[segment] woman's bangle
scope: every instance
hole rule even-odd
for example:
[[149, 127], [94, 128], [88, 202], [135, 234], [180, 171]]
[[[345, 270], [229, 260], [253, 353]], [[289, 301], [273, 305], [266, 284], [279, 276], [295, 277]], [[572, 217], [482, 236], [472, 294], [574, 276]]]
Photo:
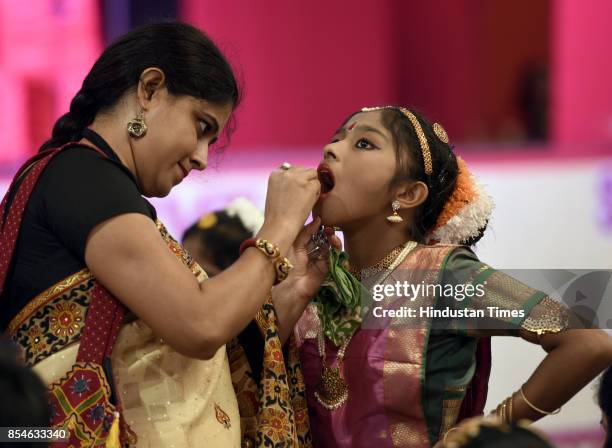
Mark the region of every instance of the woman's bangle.
[[253, 238], [251, 238], [244, 240], [241, 244], [239, 250], [239, 255], [242, 255], [245, 251], [248, 248], [252, 247], [256, 247], [255, 241], [257, 241]]
[[250, 238], [242, 242], [239, 251], [240, 255], [247, 249], [251, 247], [255, 247], [264, 253], [268, 258], [275, 259], [280, 257], [280, 250], [277, 245], [274, 244], [265, 239], [258, 239]]
[[289, 260], [285, 257], [280, 257], [280, 250], [278, 246], [264, 239], [258, 239], [250, 238], [243, 242], [240, 247], [240, 255], [249, 247], [254, 247], [260, 250], [267, 257], [273, 261], [274, 269], [275, 267], [276, 279], [275, 284], [278, 284], [287, 278], [291, 269], [293, 269], [293, 266]]
[[279, 257], [275, 260], [274, 264], [276, 272], [276, 284], [280, 283], [288, 277], [290, 270], [294, 267], [289, 260], [285, 257]]
[[550, 412], [545, 411], [537, 407], [528, 400], [525, 395], [523, 390], [523, 386], [521, 386], [520, 391], [520, 393], [522, 398], [528, 406], [537, 412], [543, 415], [554, 415], [558, 414], [561, 410], [561, 407], [560, 407], [554, 411]]

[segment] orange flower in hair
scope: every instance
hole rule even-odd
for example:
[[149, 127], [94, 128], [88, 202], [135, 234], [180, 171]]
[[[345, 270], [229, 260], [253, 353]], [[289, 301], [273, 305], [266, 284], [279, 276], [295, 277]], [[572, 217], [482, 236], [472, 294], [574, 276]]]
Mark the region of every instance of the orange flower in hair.
[[430, 236], [430, 240], [445, 244], [461, 244], [478, 235], [481, 229], [485, 227], [491, 215], [494, 205], [492, 200], [478, 183], [465, 162], [461, 157], [457, 157], [458, 173], [454, 191], [444, 206]]

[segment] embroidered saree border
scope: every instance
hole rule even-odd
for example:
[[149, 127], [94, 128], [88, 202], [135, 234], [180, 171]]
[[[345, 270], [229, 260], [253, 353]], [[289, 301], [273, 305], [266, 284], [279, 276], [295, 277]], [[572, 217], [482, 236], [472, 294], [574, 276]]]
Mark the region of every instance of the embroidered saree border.
[[[388, 339], [384, 367], [385, 406], [388, 410], [403, 407], [402, 411], [388, 413], [389, 434], [394, 447], [426, 447], [430, 445], [428, 426], [425, 388], [426, 378], [428, 341], [432, 323], [418, 328], [402, 328], [401, 318], [391, 322], [392, 327], [388, 329]], [[422, 281], [430, 283], [439, 280], [442, 265], [445, 257], [455, 246], [442, 246], [434, 247], [420, 246], [411, 253], [398, 269], [411, 274], [411, 282], [416, 283]], [[402, 406], [394, 400], [391, 391], [404, 391], [411, 388], [412, 393], [421, 405], [416, 408], [413, 403]], [[434, 306], [437, 298], [433, 299], [425, 296], [418, 299], [421, 304], [431, 300], [430, 305]], [[436, 278], [422, 278], [423, 275], [430, 275], [436, 271]], [[394, 350], [394, 355], [387, 357], [389, 350]], [[403, 362], [392, 362], [387, 359], [401, 360], [403, 357]], [[412, 278], [415, 275], [421, 275], [418, 279]], [[398, 279], [393, 276], [393, 281]]]
[[25, 307], [12, 319], [7, 328], [8, 335], [12, 338], [16, 331], [29, 317], [43, 306], [57, 297], [63, 294], [67, 291], [77, 286], [77, 285], [93, 278], [91, 273], [87, 268], [82, 270], [63, 279], [43, 292], [27, 303]]

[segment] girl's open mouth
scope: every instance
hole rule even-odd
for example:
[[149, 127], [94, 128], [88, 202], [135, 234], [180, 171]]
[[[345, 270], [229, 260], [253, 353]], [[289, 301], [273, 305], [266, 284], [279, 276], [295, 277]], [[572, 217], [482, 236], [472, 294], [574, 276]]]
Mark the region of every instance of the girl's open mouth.
[[324, 164], [320, 164], [317, 170], [319, 180], [321, 184], [321, 196], [328, 194], [335, 186], [335, 179], [333, 173], [329, 167]]

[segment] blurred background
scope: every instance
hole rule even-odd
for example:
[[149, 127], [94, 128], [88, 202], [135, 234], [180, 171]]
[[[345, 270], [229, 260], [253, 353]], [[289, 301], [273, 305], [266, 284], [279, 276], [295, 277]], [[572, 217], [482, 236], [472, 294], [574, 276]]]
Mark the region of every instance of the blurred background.
[[[612, 87], [612, 37], [608, 28], [612, 18], [612, 3], [608, 0], [309, 0], [41, 0], [0, 0], [0, 194], [4, 193], [15, 170], [49, 136], [55, 119], [64, 113], [93, 62], [110, 41], [135, 26], [157, 19], [180, 19], [200, 27], [217, 42], [237, 70], [246, 93], [237, 115], [238, 129], [214, 156], [209, 170], [183, 182], [166, 198], [154, 201], [160, 216], [176, 236], [206, 211], [218, 209], [237, 196], [245, 196], [263, 208], [268, 172], [284, 161], [316, 166], [329, 136], [350, 113], [364, 106], [399, 104], [414, 108], [444, 125], [457, 149], [487, 186], [498, 205], [487, 236], [478, 246], [478, 255], [493, 266], [510, 269], [612, 269]], [[566, 405], [560, 414], [539, 423], [561, 447], [600, 446], [599, 418], [592, 385]], [[523, 383], [542, 357], [541, 349], [520, 341], [501, 337], [494, 341], [494, 363], [487, 411]]]

